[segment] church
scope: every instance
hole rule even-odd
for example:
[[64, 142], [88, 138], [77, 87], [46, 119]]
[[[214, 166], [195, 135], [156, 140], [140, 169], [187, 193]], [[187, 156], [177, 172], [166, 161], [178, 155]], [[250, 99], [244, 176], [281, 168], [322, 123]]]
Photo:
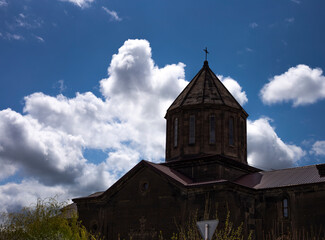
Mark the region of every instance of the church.
[[89, 196], [74, 199], [80, 219], [89, 231], [102, 234], [108, 240], [126, 239], [139, 240], [157, 239], [160, 232], [165, 239], [170, 239], [173, 233], [178, 232], [177, 226], [181, 226], [187, 222], [191, 214], [197, 213], [197, 220], [215, 219], [216, 213], [220, 222], [219, 227], [223, 224], [229, 211], [231, 220], [236, 227], [243, 223], [244, 235], [252, 231], [254, 239], [263, 239], [270, 234], [279, 237], [288, 233], [308, 234], [312, 232], [318, 236], [325, 237], [325, 164], [269, 171], [264, 171], [248, 165], [247, 160], [247, 135], [246, 120], [248, 115], [209, 67], [208, 62], [204, 61], [203, 67], [173, 102], [166, 112], [166, 149], [165, 162], [158, 164], [143, 160], [130, 170], [106, 191], [95, 193]]

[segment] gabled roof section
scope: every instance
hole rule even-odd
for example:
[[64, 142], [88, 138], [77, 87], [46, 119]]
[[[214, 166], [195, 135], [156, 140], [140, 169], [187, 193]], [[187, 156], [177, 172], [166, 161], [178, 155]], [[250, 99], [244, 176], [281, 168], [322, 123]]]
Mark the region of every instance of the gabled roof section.
[[185, 186], [186, 185], [193, 183], [193, 181], [189, 178], [178, 172], [174, 170], [169, 167], [165, 166], [161, 164], [157, 164], [149, 162], [146, 163], [152, 166], [152, 167], [156, 169], [160, 172], [164, 174], [177, 182], [178, 182]]
[[174, 101], [167, 111], [169, 111], [180, 107], [201, 104], [224, 105], [234, 108], [243, 110], [241, 106], [212, 71], [209, 66], [207, 61], [205, 61], [203, 67]]
[[258, 189], [263, 189], [283, 187], [294, 186], [299, 185], [321, 183], [325, 183], [325, 177], [320, 176], [319, 172], [316, 165], [307, 166], [294, 168], [285, 169], [270, 171], [263, 171], [246, 175], [242, 177], [235, 181], [237, 184], [251, 188]]
[[153, 163], [148, 161], [142, 160], [134, 167], [116, 182], [109, 188], [106, 191], [94, 193], [88, 196], [72, 199], [75, 202], [86, 200], [96, 199], [100, 199], [108, 195], [108, 196], [112, 195], [120, 189], [124, 187], [122, 186], [126, 183], [136, 174], [142, 169], [144, 168], [148, 168], [166, 177], [175, 183], [180, 186], [186, 186], [192, 183], [192, 180], [180, 173], [166, 166], [165, 166], [158, 164]]

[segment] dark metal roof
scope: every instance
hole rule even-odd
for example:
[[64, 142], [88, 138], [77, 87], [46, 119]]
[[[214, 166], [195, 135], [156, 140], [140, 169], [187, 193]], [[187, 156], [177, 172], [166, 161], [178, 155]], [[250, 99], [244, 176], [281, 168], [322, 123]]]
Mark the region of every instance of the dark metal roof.
[[187, 106], [201, 104], [223, 105], [238, 109], [243, 109], [240, 105], [209, 67], [208, 63], [206, 60], [203, 67], [175, 100], [172, 104], [167, 111], [169, 111], [183, 106]]
[[294, 168], [285, 169], [270, 171], [263, 171], [246, 175], [236, 180], [235, 183], [244, 186], [256, 189], [262, 189], [282, 187], [292, 186], [325, 182], [325, 177], [321, 177], [316, 166], [318, 165], [307, 166]]
[[184, 185], [187, 185], [192, 183], [193, 181], [187, 177], [180, 173], [166, 166], [160, 165], [162, 164], [157, 164], [150, 162], [146, 161], [146, 163], [147, 163], [158, 170], [159, 171], [170, 177], [180, 183]]
[[216, 163], [222, 165], [231, 166], [232, 168], [239, 169], [248, 173], [259, 172], [262, 170], [257, 168], [256, 168], [244, 163], [242, 163], [237, 160], [230, 157], [218, 154], [206, 155], [208, 154], [204, 155], [200, 155], [185, 157], [182, 159], [174, 160], [167, 162], [160, 163], [160, 165], [163, 165], [176, 170], [181, 166], [188, 166], [188, 167], [196, 165], [203, 165], [207, 164]]
[[138, 164], [105, 192], [98, 192], [85, 197], [73, 199], [72, 201], [86, 199], [94, 199], [99, 198], [109, 191], [115, 191], [116, 187], [123, 181], [123, 179], [132, 172], [137, 171], [144, 166], [147, 166], [168, 177], [183, 186], [188, 187], [194, 187], [215, 184], [219, 184], [230, 183], [258, 190], [263, 189], [275, 188], [293, 186], [317, 183], [325, 183], [325, 177], [321, 177], [316, 165], [285, 169], [270, 171], [263, 171], [246, 174], [233, 182], [223, 179], [218, 179], [210, 181], [196, 182], [185, 176], [179, 172], [164, 164], [158, 164], [142, 160], [139, 164]]

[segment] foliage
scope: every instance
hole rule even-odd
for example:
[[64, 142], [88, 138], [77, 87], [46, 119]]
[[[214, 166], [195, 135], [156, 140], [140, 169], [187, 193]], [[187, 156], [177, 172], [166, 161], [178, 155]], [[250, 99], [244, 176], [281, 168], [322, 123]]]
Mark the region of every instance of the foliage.
[[60, 203], [54, 198], [52, 198], [43, 200], [39, 199], [35, 206], [27, 207], [23, 208], [21, 211], [13, 213], [2, 213], [3, 222], [0, 226], [0, 240], [34, 240], [38, 239], [47, 240], [87, 240], [96, 240], [97, 238], [89, 233], [79, 221], [76, 213], [68, 209], [64, 203]]
[[284, 231], [278, 227], [276, 227], [269, 232], [263, 236], [263, 240], [314, 240], [325, 240], [325, 232], [323, 228], [322, 227], [318, 228], [314, 228], [312, 225], [309, 229], [297, 229], [293, 227], [289, 228]]
[[[244, 238], [242, 224], [238, 227], [234, 227], [233, 223], [230, 220], [230, 212], [228, 211], [224, 226], [220, 228], [217, 228], [217, 229], [212, 239], [213, 240], [244, 240]], [[177, 234], [173, 234], [171, 240], [202, 240], [202, 238], [197, 228], [196, 223], [198, 220], [197, 216], [197, 212], [196, 212], [190, 216], [189, 220], [186, 225], [179, 227], [178, 225], [179, 233]], [[251, 240], [252, 239], [251, 234], [250, 234], [247, 239], [247, 240]]]

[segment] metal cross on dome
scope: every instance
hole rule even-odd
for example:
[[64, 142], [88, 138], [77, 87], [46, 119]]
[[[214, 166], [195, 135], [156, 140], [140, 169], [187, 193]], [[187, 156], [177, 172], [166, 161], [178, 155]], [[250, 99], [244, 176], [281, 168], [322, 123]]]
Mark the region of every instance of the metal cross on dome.
[[207, 51], [207, 47], [204, 49], [203, 50], [205, 53], [205, 61], [207, 61], [207, 54], [209, 54], [208, 49]]

